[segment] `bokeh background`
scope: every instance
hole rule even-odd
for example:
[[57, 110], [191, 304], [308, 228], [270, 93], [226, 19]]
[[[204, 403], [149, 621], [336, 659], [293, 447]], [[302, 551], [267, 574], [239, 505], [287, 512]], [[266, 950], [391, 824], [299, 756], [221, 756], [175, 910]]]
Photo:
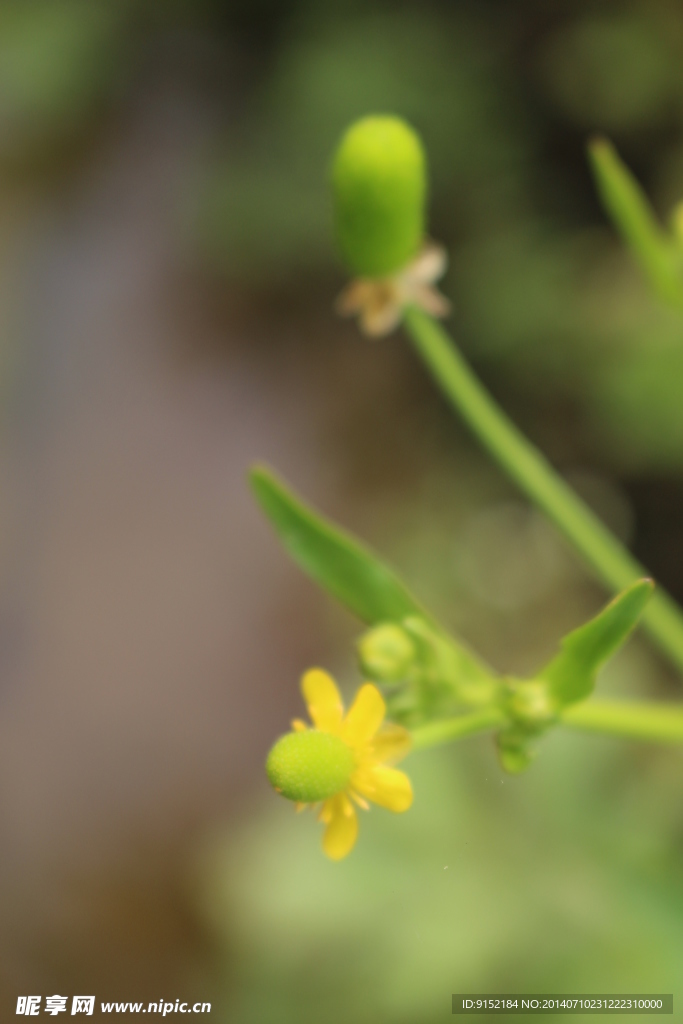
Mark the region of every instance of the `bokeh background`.
[[[267, 748], [301, 707], [297, 678], [307, 666], [325, 665], [351, 693], [358, 681], [352, 646], [361, 626], [316, 591], [284, 557], [248, 494], [244, 473], [255, 458], [270, 462], [313, 502], [365, 538], [396, 564], [422, 598], [502, 672], [524, 674], [550, 655], [559, 636], [596, 610], [606, 595], [462, 430], [399, 336], [370, 345], [330, 311], [344, 278], [331, 246], [326, 171], [334, 142], [348, 121], [366, 112], [393, 111], [410, 119], [425, 138], [432, 169], [432, 232], [452, 253], [445, 289], [455, 304], [450, 324], [472, 364], [511, 415], [671, 592], [683, 600], [683, 319], [654, 301], [598, 205], [585, 160], [585, 141], [596, 130], [610, 135], [664, 217], [683, 195], [683, 10], [675, 0], [441, 0], [279, 0], [1, 0], [0, 21], [0, 996], [3, 1020], [13, 1018], [18, 994], [96, 994], [98, 1000], [200, 999], [213, 1002], [212, 1020], [236, 1023], [428, 1024], [449, 1019], [452, 991], [683, 992], [683, 758], [679, 750], [554, 733], [527, 776], [504, 777], [486, 738], [410, 758], [417, 799], [409, 815], [364, 815], [360, 843], [347, 862], [331, 865], [319, 851], [319, 827], [269, 792], [262, 768]], [[639, 636], [602, 676], [603, 693], [678, 699], [681, 681]]]

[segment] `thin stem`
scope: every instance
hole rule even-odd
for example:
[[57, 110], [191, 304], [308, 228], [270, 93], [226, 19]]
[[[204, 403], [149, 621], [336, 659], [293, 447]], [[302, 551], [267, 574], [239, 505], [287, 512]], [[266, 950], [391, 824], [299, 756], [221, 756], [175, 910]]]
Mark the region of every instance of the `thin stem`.
[[[631, 702], [590, 700], [564, 709], [560, 715], [561, 724], [577, 730], [659, 743], [683, 744], [683, 706], [679, 704], [654, 704]], [[484, 710], [430, 723], [411, 731], [411, 750], [421, 750], [439, 746], [476, 734], [492, 731], [508, 724], [508, 719], [502, 709], [494, 705]]]
[[[416, 350], [449, 400], [490, 454], [535, 504], [542, 509], [578, 551], [600, 579], [613, 591], [619, 592], [640, 578], [650, 575], [622, 545], [602, 522], [558, 475], [547, 461], [499, 408], [478, 380], [444, 329], [420, 309], [411, 307], [406, 310], [404, 324]], [[679, 668], [683, 669], [683, 612], [666, 593], [658, 589], [642, 615], [642, 624]]]
[[683, 743], [683, 707], [679, 705], [653, 704], [644, 704], [633, 702], [612, 702], [591, 701], [564, 709], [561, 716], [563, 724], [581, 730], [662, 743]]
[[411, 750], [418, 750], [442, 745], [455, 740], [479, 733], [489, 731], [506, 723], [507, 717], [500, 708], [493, 706], [482, 711], [433, 722], [420, 727], [411, 732]]

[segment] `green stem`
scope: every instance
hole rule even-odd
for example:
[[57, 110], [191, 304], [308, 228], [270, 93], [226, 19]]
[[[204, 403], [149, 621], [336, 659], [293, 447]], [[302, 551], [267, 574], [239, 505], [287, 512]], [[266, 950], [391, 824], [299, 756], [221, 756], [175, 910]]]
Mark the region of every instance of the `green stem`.
[[433, 722], [411, 731], [411, 750], [419, 750], [442, 745], [451, 741], [491, 730], [507, 723], [507, 717], [501, 709], [494, 705], [482, 711]]
[[[561, 724], [577, 730], [659, 743], [683, 744], [683, 704], [654, 704], [631, 702], [590, 700], [564, 709], [560, 716]], [[473, 735], [494, 730], [510, 723], [501, 707], [493, 705], [485, 710], [429, 723], [411, 731], [411, 750], [421, 750], [439, 746]]]
[[[649, 574], [559, 476], [547, 461], [499, 408], [478, 380], [444, 329], [420, 309], [410, 307], [405, 312], [404, 325], [416, 350], [449, 400], [484, 446], [527, 496], [542, 509], [578, 551], [600, 579], [614, 592], [621, 591], [638, 579]], [[659, 588], [642, 615], [642, 624], [679, 668], [683, 669], [683, 614], [676, 603]]]
[[683, 743], [683, 705], [645, 704], [633, 702], [613, 702], [591, 701], [563, 709], [561, 717], [563, 724], [581, 730], [662, 743]]

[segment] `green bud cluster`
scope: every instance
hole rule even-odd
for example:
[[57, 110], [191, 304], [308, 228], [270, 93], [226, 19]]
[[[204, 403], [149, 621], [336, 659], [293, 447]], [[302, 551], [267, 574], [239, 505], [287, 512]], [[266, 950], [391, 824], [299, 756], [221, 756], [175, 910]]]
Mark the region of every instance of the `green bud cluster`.
[[371, 679], [383, 682], [394, 682], [404, 679], [415, 662], [417, 652], [413, 641], [403, 628], [393, 623], [384, 623], [367, 632], [358, 643], [358, 654], [362, 671]]
[[551, 696], [548, 685], [539, 679], [529, 681], [511, 681], [508, 685], [509, 695], [507, 701], [506, 708], [511, 718], [521, 726], [530, 731], [541, 730], [551, 724], [555, 720], [557, 712], [556, 705]]
[[407, 123], [395, 116], [368, 116], [354, 123], [343, 136], [334, 159], [332, 169], [336, 233], [341, 255], [354, 274], [363, 277], [383, 277], [398, 271], [415, 257], [423, 242], [426, 193], [426, 159], [420, 139]]
[[511, 724], [499, 732], [497, 738], [497, 746], [501, 765], [507, 773], [518, 774], [527, 769], [536, 756], [535, 743], [539, 738], [557, 719], [557, 703], [553, 698], [547, 683], [542, 680], [524, 680], [508, 679], [505, 684], [503, 705]]
[[354, 751], [340, 738], [332, 734], [315, 730], [307, 730], [300, 732], [290, 732], [281, 737], [272, 748], [266, 761], [266, 772], [273, 787], [288, 799], [305, 803], [314, 803], [328, 798], [345, 789], [355, 768]]

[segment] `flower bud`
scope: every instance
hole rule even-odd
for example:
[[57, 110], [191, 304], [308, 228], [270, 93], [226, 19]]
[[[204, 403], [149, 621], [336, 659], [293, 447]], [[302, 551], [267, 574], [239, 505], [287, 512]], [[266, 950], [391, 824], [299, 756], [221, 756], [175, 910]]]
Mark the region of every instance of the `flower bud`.
[[299, 732], [290, 732], [280, 738], [271, 749], [266, 762], [266, 772], [273, 787], [288, 799], [304, 803], [314, 803], [328, 798], [345, 789], [355, 768], [353, 751], [339, 737], [332, 734], [315, 730], [307, 730]]
[[536, 752], [530, 745], [530, 738], [513, 729], [500, 732], [497, 737], [497, 747], [501, 766], [508, 774], [519, 774], [525, 771], [535, 758]]
[[512, 718], [529, 730], [542, 729], [553, 722], [557, 714], [556, 706], [552, 698], [546, 683], [539, 680], [517, 682], [512, 680], [509, 685], [510, 693], [507, 704], [507, 709]]
[[354, 274], [361, 277], [384, 277], [400, 270], [415, 257], [423, 241], [426, 192], [426, 169], [424, 151], [419, 137], [407, 123], [395, 116], [370, 116], [357, 121], [345, 132], [334, 159], [332, 169], [337, 240], [343, 257]]
[[378, 625], [362, 637], [358, 645], [359, 660], [364, 673], [374, 680], [389, 682], [403, 680], [416, 659], [416, 650], [412, 640], [402, 628], [392, 623]]

